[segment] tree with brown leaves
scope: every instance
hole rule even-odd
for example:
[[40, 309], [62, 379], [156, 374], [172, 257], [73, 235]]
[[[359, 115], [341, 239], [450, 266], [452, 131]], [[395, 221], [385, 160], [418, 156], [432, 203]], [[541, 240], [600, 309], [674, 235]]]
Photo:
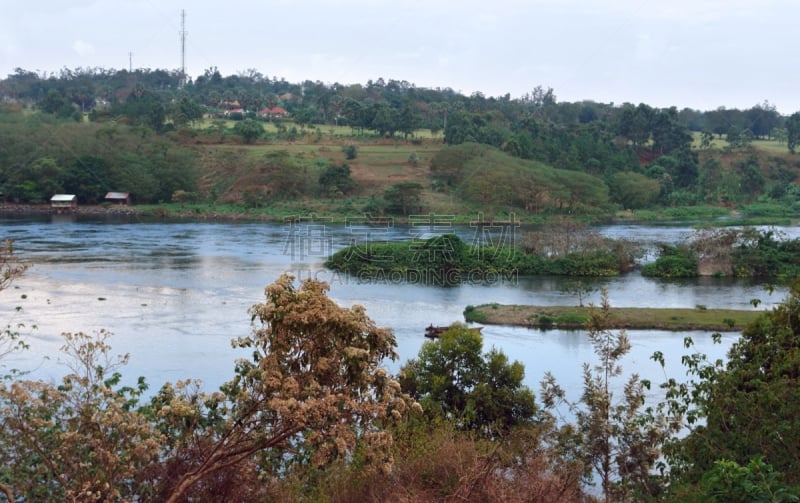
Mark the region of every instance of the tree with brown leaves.
[[[395, 340], [390, 330], [378, 327], [367, 317], [363, 307], [342, 308], [326, 296], [326, 283], [308, 280], [297, 289], [291, 276], [284, 275], [266, 289], [266, 302], [254, 306], [250, 311], [256, 326], [252, 335], [235, 340], [234, 345], [252, 350], [251, 358], [237, 361], [235, 378], [221, 387], [221, 392], [205, 396], [165, 387], [154, 401], [153, 408], [171, 442], [166, 470], [170, 477], [162, 482], [161, 500], [173, 502], [230, 494], [223, 486], [235, 482], [242, 472], [250, 472], [262, 481], [302, 464], [318, 466], [351, 453], [357, 442], [367, 446], [366, 465], [386, 473], [391, 469], [391, 434], [383, 427], [404, 417], [413, 403], [380, 365], [387, 358], [396, 359]], [[181, 423], [190, 425], [188, 430], [181, 430]]]
[[380, 365], [386, 358], [396, 358], [393, 332], [376, 326], [361, 307], [341, 308], [327, 297], [325, 283], [310, 280], [297, 287], [288, 275], [266, 288], [266, 301], [250, 310], [255, 324], [252, 334], [232, 341], [235, 346], [252, 350], [250, 357], [236, 362], [234, 377], [217, 392], [205, 394], [193, 380], [164, 385], [145, 407], [140, 401], [146, 386], [142, 378], [136, 387], [122, 386], [118, 367], [127, 361], [127, 356], [111, 358], [107, 331], [94, 336], [67, 333], [64, 349], [71, 372], [57, 385], [39, 381], [18, 380], [0, 384], [0, 489], [11, 502], [19, 498], [34, 501], [263, 501], [286, 489], [284, 481], [308, 468], [322, 466], [334, 460], [358, 461], [360, 471], [386, 473], [392, 468], [392, 436], [388, 427], [400, 423], [411, 409], [421, 410]]
[[3, 489], [9, 501], [17, 501], [12, 494], [27, 501], [64, 501], [71, 502], [128, 501], [148, 495], [148, 482], [141, 477], [145, 470], [158, 460], [163, 438], [142, 415], [129, 407], [144, 390], [143, 380], [138, 388], [121, 387], [117, 369], [127, 361], [127, 356], [110, 357], [106, 331], [94, 336], [83, 334], [65, 334], [66, 344], [62, 349], [68, 357], [67, 363], [72, 371], [57, 385], [42, 381], [20, 380], [0, 385], [0, 479], [4, 481]]

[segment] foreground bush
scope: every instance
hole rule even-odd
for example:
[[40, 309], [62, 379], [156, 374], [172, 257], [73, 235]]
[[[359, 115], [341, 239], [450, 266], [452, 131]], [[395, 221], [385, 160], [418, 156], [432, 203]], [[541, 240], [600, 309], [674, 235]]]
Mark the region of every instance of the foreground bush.
[[236, 362], [233, 379], [212, 394], [205, 394], [191, 381], [165, 385], [147, 405], [139, 403], [146, 386], [142, 380], [136, 388], [121, 387], [119, 369], [128, 357], [112, 358], [104, 331], [95, 338], [82, 334], [66, 335], [65, 353], [70, 357], [72, 371], [59, 385], [21, 380], [0, 386], [0, 487], [12, 501], [111, 501], [140, 499], [162, 501], [244, 501], [268, 499], [279, 484], [275, 481], [307, 467], [318, 467], [351, 456], [358, 444], [364, 472], [388, 473], [392, 466], [392, 434], [385, 428], [403, 420], [414, 404], [380, 365], [386, 358], [396, 358], [392, 331], [375, 326], [362, 307], [341, 308], [326, 296], [326, 284], [308, 280], [297, 289], [291, 277], [284, 276], [266, 289], [266, 301], [251, 308], [252, 319], [258, 322], [251, 336], [235, 339], [234, 345], [250, 350], [250, 356]]

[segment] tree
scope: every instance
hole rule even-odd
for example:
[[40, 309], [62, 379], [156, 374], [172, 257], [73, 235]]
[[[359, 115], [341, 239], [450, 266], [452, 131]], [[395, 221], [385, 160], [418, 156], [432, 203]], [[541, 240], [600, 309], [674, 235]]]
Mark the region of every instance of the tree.
[[775, 127], [770, 133], [770, 137], [779, 144], [783, 144], [787, 142], [787, 132], [786, 128], [779, 127]]
[[699, 487], [699, 494], [703, 501], [714, 503], [751, 503], [755, 502], [774, 503], [800, 502], [800, 489], [789, 486], [780, 480], [782, 474], [777, 472], [760, 457], [756, 457], [743, 466], [734, 461], [722, 460], [716, 461], [713, 469], [705, 473]]
[[756, 138], [768, 136], [773, 129], [779, 124], [780, 118], [775, 106], [766, 101], [756, 105], [745, 112], [748, 128], [754, 134]]
[[94, 101], [95, 91], [90, 80], [88, 85], [79, 85], [70, 87], [67, 94], [70, 100], [74, 103], [80, 106], [80, 113], [82, 114], [86, 111], [87, 105], [91, 105]]
[[588, 337], [600, 362], [593, 366], [584, 362], [583, 373], [583, 393], [579, 402], [566, 402], [565, 392], [548, 371], [543, 381], [541, 395], [546, 408], [553, 409], [565, 401], [575, 416], [575, 424], [563, 426], [559, 437], [563, 445], [573, 445], [587, 470], [585, 475], [591, 480], [594, 472], [600, 479], [604, 502], [638, 500], [643, 496], [657, 494], [661, 489], [650, 474], [661, 454], [660, 447], [671, 430], [663, 415], [655, 414], [651, 408], [645, 407], [645, 397], [650, 385], [634, 374], [624, 383], [622, 400], [615, 401], [612, 383], [622, 375], [621, 358], [630, 351], [630, 343], [625, 330], [614, 332], [609, 329], [610, 307], [607, 290], [602, 289], [602, 299], [600, 307], [591, 306], [590, 319], [587, 323]]
[[797, 146], [800, 141], [800, 112], [795, 112], [786, 120], [787, 140], [787, 146], [790, 152], [794, 154]]
[[252, 119], [245, 119], [245, 120], [237, 122], [233, 129], [234, 133], [242, 137], [243, 143], [250, 144], [264, 135], [264, 128], [262, 124]]
[[212, 121], [209, 130], [215, 131], [217, 135], [217, 143], [223, 143], [225, 137], [226, 121], [224, 120], [218, 119]]
[[100, 202], [111, 188], [111, 184], [109, 180], [109, 164], [106, 159], [90, 155], [85, 155], [77, 158], [66, 170], [64, 176], [64, 190], [68, 193], [77, 195], [79, 202], [93, 204]]
[[[127, 362], [127, 356], [111, 357], [107, 331], [96, 335], [66, 334], [64, 349], [71, 372], [57, 385], [39, 381], [0, 382], [0, 489], [10, 501], [188, 501], [267, 501], [270, 482], [335, 460], [356, 461], [367, 476], [372, 471], [386, 474], [392, 467], [390, 427], [396, 426], [411, 409], [422, 410], [379, 365], [396, 357], [392, 331], [375, 326], [362, 307], [341, 308], [326, 296], [327, 285], [310, 279], [297, 288], [290, 276], [283, 276], [266, 288], [266, 302], [250, 309], [256, 325], [251, 335], [234, 340], [235, 346], [252, 351], [249, 357], [236, 362], [234, 377], [213, 394], [201, 393], [195, 381], [166, 384], [146, 405], [139, 402], [147, 386], [141, 377], [135, 387], [121, 386], [119, 367]], [[12, 265], [3, 268], [11, 278], [19, 269]]]
[[73, 106], [67, 98], [62, 95], [58, 90], [52, 89], [48, 94], [46, 98], [39, 103], [39, 106], [44, 112], [56, 115], [62, 118], [80, 118], [80, 113]]
[[[27, 268], [14, 253], [13, 241], [6, 239], [0, 243], [0, 292], [8, 288], [14, 280], [23, 274]], [[21, 340], [19, 334], [14, 327], [8, 325], [0, 331], [0, 360], [15, 351], [26, 347], [25, 343]], [[7, 377], [0, 374], [0, 378]]]
[[233, 379], [222, 386], [220, 392], [208, 396], [166, 386], [153, 401], [151, 408], [159, 413], [161, 431], [169, 435], [169, 451], [163, 454], [166, 463], [159, 499], [170, 502], [192, 499], [213, 500], [215, 484], [235, 483], [242, 473], [251, 475], [249, 482], [257, 486], [269, 477], [308, 464], [318, 466], [351, 455], [357, 442], [362, 446], [360, 457], [366, 469], [387, 472], [391, 469], [391, 433], [384, 428], [403, 418], [414, 404], [380, 365], [387, 359], [396, 359], [395, 340], [390, 330], [378, 327], [367, 317], [363, 307], [341, 308], [326, 296], [327, 284], [309, 279], [296, 288], [292, 276], [284, 275], [266, 288], [266, 301], [251, 308], [252, 319], [258, 323], [251, 336], [235, 339], [235, 346], [252, 351], [249, 358], [237, 361]]
[[765, 179], [761, 171], [757, 157], [751, 154], [746, 160], [740, 163], [741, 175], [741, 181], [742, 191], [746, 193], [750, 200], [762, 193], [765, 185]]
[[117, 371], [127, 360], [127, 356], [112, 358], [107, 342], [108, 332], [101, 332], [95, 337], [83, 334], [65, 334], [65, 343], [63, 347], [71, 373], [64, 377], [59, 386], [41, 381], [17, 380], [8, 385], [0, 383], [0, 416], [3, 426], [0, 439], [0, 481], [10, 501], [16, 501], [11, 494], [28, 501], [103, 501], [132, 500], [149, 495], [148, 469], [158, 459], [163, 439], [144, 415], [140, 414], [132, 407], [146, 387], [142, 379], [136, 388], [119, 386], [120, 375]]
[[174, 103], [171, 108], [171, 115], [174, 123], [179, 126], [183, 126], [188, 123], [192, 123], [202, 118], [204, 110], [203, 106], [197, 102], [186, 96], [182, 96], [179, 100]]
[[421, 208], [421, 193], [423, 189], [422, 185], [416, 182], [401, 182], [392, 185], [384, 191], [384, 199], [387, 204], [387, 209], [390, 213], [406, 215], [414, 211], [419, 211]]
[[358, 152], [358, 146], [353, 144], [350, 144], [342, 146], [342, 150], [347, 160], [353, 160], [357, 158]]
[[0, 243], [0, 291], [7, 289], [13, 281], [24, 273], [28, 266], [21, 263], [15, 254], [12, 240], [7, 239]]
[[745, 150], [751, 148], [754, 135], [750, 129], [740, 129], [733, 127], [728, 130], [726, 138], [728, 142], [727, 149], [738, 149]]
[[35, 160], [13, 174], [8, 181], [12, 183], [15, 196], [24, 201], [39, 203], [47, 201], [54, 194], [62, 192], [63, 186], [64, 170], [53, 157], [42, 157]]
[[347, 194], [355, 187], [356, 183], [352, 178], [350, 167], [345, 163], [338, 165], [330, 165], [326, 167], [319, 177], [319, 183], [323, 191], [331, 195], [338, 194]]
[[677, 111], [674, 107], [662, 110], [655, 113], [651, 120], [652, 141], [653, 140], [652, 150], [664, 154], [671, 153], [679, 150], [684, 151], [689, 150], [692, 142], [692, 138], [685, 126], [679, 123], [677, 117]]
[[637, 209], [650, 207], [657, 202], [661, 191], [661, 185], [658, 181], [639, 173], [633, 172], [615, 172], [608, 178], [608, 182], [611, 194], [614, 200], [626, 209]]
[[381, 136], [392, 137], [398, 129], [398, 114], [395, 109], [386, 104], [375, 104], [369, 112], [371, 119], [369, 127], [377, 132]]
[[124, 103], [113, 106], [112, 111], [120, 115], [124, 115], [132, 125], [145, 125], [157, 132], [161, 132], [164, 127], [164, 123], [166, 116], [166, 110], [158, 95], [155, 92], [147, 90], [140, 86], [136, 86], [133, 91], [127, 98]]
[[797, 376], [800, 362], [800, 283], [795, 281], [786, 299], [776, 307], [764, 313], [743, 331], [741, 337], [730, 349], [726, 365], [687, 358], [690, 373], [701, 380], [680, 386], [673, 382], [667, 386], [671, 414], [687, 418], [692, 429], [690, 435], [676, 441], [670, 450], [670, 467], [677, 484], [694, 484], [720, 460], [733, 461], [743, 466], [760, 457], [775, 470], [782, 473], [782, 482], [800, 486], [800, 418], [795, 407], [800, 400], [800, 381]]
[[561, 290], [564, 293], [577, 296], [579, 301], [579, 307], [584, 307], [584, 299], [586, 298], [598, 290], [596, 285], [580, 280], [573, 280], [565, 283]]
[[342, 105], [344, 117], [350, 127], [354, 130], [362, 131], [365, 126], [365, 114], [364, 107], [361, 102], [351, 98], [347, 98]]
[[653, 117], [656, 111], [648, 105], [642, 103], [635, 107], [632, 105], [624, 105], [618, 119], [617, 130], [620, 135], [626, 137], [636, 148], [645, 145], [650, 138]]
[[406, 139], [412, 134], [417, 124], [417, 119], [410, 103], [406, 100], [401, 109], [397, 121], [397, 129], [404, 134], [404, 139]]
[[490, 437], [507, 432], [513, 427], [529, 423], [535, 418], [537, 410], [533, 393], [522, 383], [524, 376], [524, 366], [518, 362], [509, 363], [508, 358], [499, 350], [493, 349], [483, 355], [483, 340], [479, 332], [461, 324], [454, 324], [435, 340], [424, 342], [417, 359], [409, 360], [401, 372], [401, 386], [418, 400], [428, 416], [445, 418], [461, 428], [475, 430]]
[[696, 184], [698, 176], [698, 169], [696, 156], [693, 152], [681, 150], [670, 155], [665, 155], [660, 157], [652, 164], [648, 168], [648, 175], [652, 176], [655, 172], [655, 168], [660, 168], [664, 174], [668, 174], [674, 189], [684, 188], [689, 189], [693, 188]]
[[700, 148], [703, 149], [708, 149], [712, 148], [713, 134], [711, 131], [706, 130], [701, 133], [701, 137]]
[[707, 201], [713, 203], [718, 203], [721, 195], [720, 190], [719, 183], [722, 175], [723, 169], [721, 162], [717, 158], [711, 157], [706, 160], [702, 165], [699, 171], [698, 184], [698, 195], [701, 201]]

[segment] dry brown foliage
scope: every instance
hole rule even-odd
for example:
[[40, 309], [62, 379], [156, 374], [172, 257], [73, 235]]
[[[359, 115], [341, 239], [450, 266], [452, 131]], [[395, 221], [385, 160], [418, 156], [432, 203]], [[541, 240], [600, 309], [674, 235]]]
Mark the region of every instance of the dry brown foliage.
[[361, 307], [341, 308], [326, 296], [327, 285], [310, 280], [295, 288], [292, 277], [284, 276], [266, 289], [266, 301], [251, 308], [255, 324], [252, 336], [236, 339], [233, 345], [251, 350], [251, 357], [236, 362], [234, 378], [215, 393], [204, 394], [196, 381], [184, 381], [165, 385], [145, 407], [138, 402], [145, 387], [122, 388], [117, 369], [127, 362], [127, 356], [111, 358], [107, 331], [95, 336], [65, 334], [69, 373], [59, 385], [37, 381], [17, 380], [0, 386], [0, 490], [9, 500], [42, 501], [247, 501], [286, 500], [291, 493], [286, 483], [305, 471], [351, 457], [357, 444], [363, 473], [388, 473], [392, 467], [392, 433], [385, 428], [402, 421], [418, 405], [400, 391], [400, 385], [379, 365], [387, 358], [396, 358], [392, 331], [377, 327]]
[[[390, 330], [378, 327], [367, 317], [363, 307], [341, 308], [328, 298], [326, 284], [309, 280], [296, 289], [292, 277], [285, 275], [266, 288], [266, 302], [254, 306], [251, 311], [256, 326], [251, 336], [234, 340], [235, 346], [252, 349], [252, 358], [237, 361], [235, 378], [223, 386], [222, 392], [207, 396], [169, 388], [162, 390], [160, 417], [167, 430], [179, 431], [181, 422], [188, 420], [192, 426], [172, 448], [168, 470], [171, 476], [160, 496], [167, 501], [183, 501], [190, 495], [197, 499], [207, 499], [218, 490], [215, 477], [224, 477], [223, 486], [236, 482], [230, 474], [257, 470], [262, 481], [293, 464], [320, 466], [350, 454], [358, 441], [366, 447], [365, 469], [388, 473], [392, 466], [392, 434], [382, 427], [403, 419], [414, 405], [380, 364], [385, 358], [396, 358], [394, 337]], [[214, 421], [198, 421], [200, 409], [213, 412]]]
[[[325, 495], [324, 500], [334, 503], [380, 502], [384, 501], [433, 503], [446, 502], [564, 502], [568, 503], [594, 501], [592, 497], [585, 495], [581, 488], [582, 468], [560, 458], [555, 451], [545, 447], [540, 427], [520, 428], [505, 439], [492, 442], [477, 439], [442, 422], [436, 427], [419, 425], [399, 435], [395, 451], [395, 466], [390, 476], [369, 475], [337, 469], [318, 485], [317, 491]], [[319, 499], [319, 494], [315, 494], [310, 500]]]
[[0, 441], [0, 465], [9, 492], [28, 501], [129, 501], [147, 492], [141, 475], [146, 467], [157, 460], [163, 439], [142, 414], [128, 410], [126, 395], [113, 388], [116, 383], [114, 371], [127, 358], [114, 359], [109, 356], [108, 332], [101, 332], [95, 337], [84, 334], [65, 334], [66, 344], [63, 349], [71, 358], [68, 363], [73, 372], [67, 375], [58, 386], [40, 381], [19, 380], [7, 385], [0, 385], [0, 420], [2, 424], [2, 437]]
[[0, 246], [0, 291], [6, 289], [14, 279], [22, 275], [27, 268], [27, 265], [21, 263], [19, 259], [14, 253], [13, 243], [10, 239], [6, 239]]

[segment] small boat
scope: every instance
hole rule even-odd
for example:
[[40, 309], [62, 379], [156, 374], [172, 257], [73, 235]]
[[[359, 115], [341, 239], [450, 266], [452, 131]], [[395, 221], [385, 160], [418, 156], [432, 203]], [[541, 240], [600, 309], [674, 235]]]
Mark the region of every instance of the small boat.
[[[433, 326], [432, 324], [425, 328], [425, 337], [432, 339], [436, 339], [444, 332], [450, 328], [450, 326]], [[471, 327], [467, 330], [477, 333], [480, 333], [483, 327]]]

